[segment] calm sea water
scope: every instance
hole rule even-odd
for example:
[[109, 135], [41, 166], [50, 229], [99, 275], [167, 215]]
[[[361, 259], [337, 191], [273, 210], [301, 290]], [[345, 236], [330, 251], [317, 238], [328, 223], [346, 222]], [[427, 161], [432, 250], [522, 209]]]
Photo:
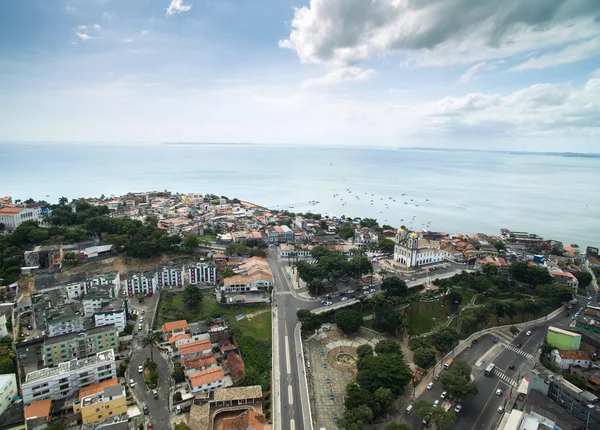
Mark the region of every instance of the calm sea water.
[[[247, 145], [149, 145], [22, 143], [0, 143], [0, 194], [23, 199], [30, 197], [56, 202], [61, 195], [71, 198], [125, 193], [129, 191], [162, 190], [209, 193], [239, 198], [269, 207], [280, 205], [294, 206], [291, 211], [377, 218], [380, 222], [450, 232], [498, 234], [501, 228], [534, 232], [545, 237], [581, 245], [600, 245], [598, 218], [600, 211], [600, 159], [542, 155], [493, 153], [489, 152], [408, 150], [373, 148], [331, 148]], [[311, 200], [320, 201], [317, 205], [300, 205]]]

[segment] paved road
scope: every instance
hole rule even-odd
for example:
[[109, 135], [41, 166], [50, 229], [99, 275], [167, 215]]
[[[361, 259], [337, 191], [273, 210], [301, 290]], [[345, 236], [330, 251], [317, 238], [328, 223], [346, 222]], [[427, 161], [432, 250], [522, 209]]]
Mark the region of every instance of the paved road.
[[273, 343], [278, 360], [278, 368], [273, 369], [279, 379], [279, 390], [280, 412], [274, 411], [280, 419], [281, 428], [287, 430], [311, 430], [309, 410], [310, 406], [306, 397], [306, 390], [303, 379], [303, 365], [299, 357], [301, 345], [295, 335], [295, 329], [297, 322], [296, 311], [301, 308], [312, 309], [321, 306], [318, 302], [301, 300], [292, 295], [290, 285], [282, 269], [287, 261], [280, 261], [277, 257], [277, 248], [269, 252], [268, 260], [274, 279], [275, 296], [274, 300], [277, 317], [278, 338]]
[[[456, 424], [449, 429], [478, 429], [493, 429], [502, 416], [497, 410], [500, 405], [504, 406], [511, 389], [516, 390], [518, 382], [524, 376], [528, 374], [534, 364], [534, 357], [544, 338], [550, 325], [560, 326], [566, 328], [571, 319], [563, 313], [554, 319], [523, 331], [514, 340], [508, 335], [500, 335], [498, 344], [494, 344], [494, 335], [487, 334], [481, 336], [476, 344], [457, 355], [456, 358], [465, 360], [474, 367], [472, 372], [479, 392], [477, 396], [462, 403], [463, 408], [457, 417]], [[433, 402], [435, 399], [439, 399], [442, 389], [440, 381], [436, 381], [432, 390], [426, 392], [418, 398]], [[414, 430], [423, 428], [421, 420], [414, 412], [407, 420]], [[496, 365], [495, 373], [487, 378], [484, 374], [484, 369], [491, 361]], [[495, 392], [499, 388], [503, 388], [503, 396], [497, 396]], [[515, 365], [514, 371], [509, 369], [509, 365]], [[526, 335], [527, 330], [531, 330], [531, 336]], [[440, 368], [435, 372], [444, 372]], [[521, 347], [516, 346], [520, 343]]]
[[137, 310], [145, 309], [143, 332], [134, 338], [133, 349], [133, 353], [127, 378], [133, 378], [135, 383], [134, 391], [141, 411], [144, 402], [148, 407], [149, 411], [149, 421], [152, 422], [154, 429], [159, 430], [170, 430], [168, 407], [170, 391], [170, 371], [167, 363], [165, 359], [158, 350], [154, 350], [153, 355], [154, 361], [157, 363], [159, 375], [158, 399], [154, 399], [152, 394], [145, 384], [142, 374], [138, 373], [138, 366], [142, 364], [145, 360], [150, 358], [150, 348], [141, 348], [141, 341], [147, 332], [153, 318], [154, 300], [147, 300], [140, 305], [133, 305], [132, 307]]

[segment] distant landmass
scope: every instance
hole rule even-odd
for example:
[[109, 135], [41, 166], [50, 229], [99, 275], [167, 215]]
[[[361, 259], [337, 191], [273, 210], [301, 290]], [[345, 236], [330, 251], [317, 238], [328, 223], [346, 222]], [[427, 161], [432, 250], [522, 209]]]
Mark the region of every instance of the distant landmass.
[[576, 158], [600, 158], [600, 153], [589, 153], [567, 152], [554, 152], [532, 151], [521, 151], [499, 150], [471, 149], [449, 148], [421, 147], [399, 147], [398, 150], [414, 150], [427, 151], [450, 152], [478, 152], [499, 153], [517, 155], [537, 155], [535, 156], [543, 155]]

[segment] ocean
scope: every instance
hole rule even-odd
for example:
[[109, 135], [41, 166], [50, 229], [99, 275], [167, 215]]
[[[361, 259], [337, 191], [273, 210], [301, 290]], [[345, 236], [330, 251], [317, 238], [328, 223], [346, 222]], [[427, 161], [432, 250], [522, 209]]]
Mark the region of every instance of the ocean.
[[62, 195], [71, 198], [123, 194], [129, 191], [168, 190], [175, 192], [211, 193], [249, 201], [263, 206], [333, 216], [372, 217], [385, 224], [453, 233], [477, 233], [498, 234], [501, 228], [534, 233], [569, 244], [600, 245], [598, 218], [600, 211], [600, 158], [529, 153], [428, 150], [420, 149], [208, 144], [0, 143], [0, 194], [24, 200], [29, 197], [56, 202]]

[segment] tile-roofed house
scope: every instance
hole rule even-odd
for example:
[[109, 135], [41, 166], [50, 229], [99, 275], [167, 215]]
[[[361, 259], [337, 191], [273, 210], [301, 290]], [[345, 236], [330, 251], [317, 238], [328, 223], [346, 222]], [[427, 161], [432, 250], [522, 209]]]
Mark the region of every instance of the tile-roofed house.
[[199, 371], [200, 371], [217, 366], [217, 362], [215, 357], [212, 353], [210, 354], [204, 354], [204, 355], [183, 360], [183, 366], [185, 370], [186, 374], [190, 375]]
[[263, 430], [265, 424], [266, 418], [264, 414], [260, 413], [250, 410], [246, 410], [239, 415], [235, 417], [227, 417], [222, 420], [222, 430]]
[[174, 348], [178, 347], [180, 343], [187, 343], [189, 339], [193, 339], [192, 338], [191, 334], [183, 333], [173, 336], [168, 339], [168, 343]]
[[189, 332], [189, 328], [188, 324], [186, 320], [180, 320], [176, 321], [168, 322], [162, 325], [162, 333], [166, 340], [176, 335], [184, 333]]
[[28, 428], [32, 428], [36, 425], [33, 423], [37, 423], [41, 424], [43, 422], [48, 423], [51, 419], [51, 411], [52, 399], [46, 399], [34, 401], [28, 404], [24, 407], [24, 411], [25, 419], [28, 424]]
[[212, 402], [216, 404], [216, 406], [234, 406], [240, 404], [245, 404], [251, 402], [260, 402], [262, 399], [262, 390], [260, 385], [253, 385], [255, 386], [237, 387], [218, 389], [214, 391]]
[[578, 350], [553, 350], [552, 353], [553, 361], [560, 366], [561, 369], [568, 369], [572, 366], [577, 366], [587, 368], [591, 367], [591, 360], [589, 355], [587, 352]]
[[227, 359], [227, 367], [232, 378], [233, 382], [237, 384], [245, 375], [245, 367], [243, 359], [240, 356], [233, 352], [226, 355]]
[[191, 392], [195, 394], [208, 392], [222, 387], [225, 377], [223, 369], [217, 365], [216, 367], [212, 367], [202, 371], [196, 372], [188, 376], [189, 381], [191, 388]]
[[212, 345], [210, 340], [201, 340], [199, 341], [186, 343], [178, 346], [178, 351], [182, 359], [185, 359], [203, 355], [212, 352]]
[[577, 288], [579, 284], [577, 279], [572, 273], [564, 271], [557, 270], [550, 272], [553, 277], [557, 282], [566, 284], [574, 288]]

